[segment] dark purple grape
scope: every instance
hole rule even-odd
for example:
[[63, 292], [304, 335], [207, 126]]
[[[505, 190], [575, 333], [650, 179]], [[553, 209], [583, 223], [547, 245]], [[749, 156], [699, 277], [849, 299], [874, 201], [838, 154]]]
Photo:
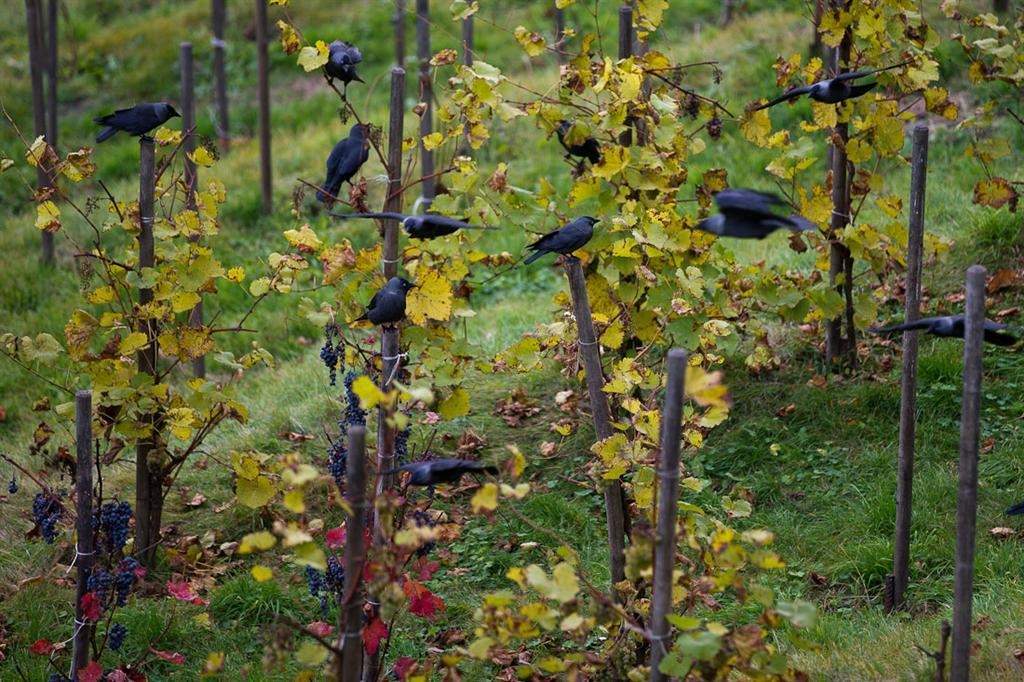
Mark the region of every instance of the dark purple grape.
[[134, 585], [137, 579], [137, 572], [140, 567], [139, 563], [135, 558], [130, 557], [122, 560], [119, 564], [113, 579], [117, 598], [117, 606], [125, 606], [131, 589]]
[[127, 627], [120, 623], [115, 623], [111, 628], [108, 634], [108, 643], [112, 651], [119, 651], [127, 634]]
[[345, 573], [343, 566], [336, 556], [331, 555], [327, 558], [326, 585], [329, 590], [337, 595], [341, 595], [344, 591]]
[[62, 509], [59, 499], [55, 496], [40, 492], [34, 497], [32, 510], [33, 518], [45, 543], [51, 544], [55, 541], [57, 534], [56, 525], [60, 518]]
[[106, 604], [110, 588], [114, 581], [114, 577], [104, 569], [100, 568], [92, 572], [87, 581], [87, 587], [88, 591], [96, 593], [99, 598], [101, 603]]
[[12, 473], [12, 477], [9, 483], [7, 488], [9, 494], [14, 494], [18, 492], [19, 487], [15, 476]]
[[347, 433], [347, 427], [355, 425], [365, 425], [367, 413], [361, 408], [359, 399], [352, 389], [353, 383], [357, 377], [354, 372], [348, 372], [345, 377], [344, 382], [346, 394], [346, 408], [344, 421], [344, 425], [338, 423], [343, 433]]
[[325, 341], [320, 351], [320, 359], [328, 370], [329, 374], [330, 385], [335, 387], [338, 364], [341, 357], [342, 346], [340, 340], [340, 333], [336, 325], [332, 324], [325, 325]]
[[107, 550], [112, 553], [122, 550], [127, 541], [130, 521], [132, 517], [132, 510], [129, 502], [112, 502], [102, 505], [100, 512], [100, 526], [106, 538]]

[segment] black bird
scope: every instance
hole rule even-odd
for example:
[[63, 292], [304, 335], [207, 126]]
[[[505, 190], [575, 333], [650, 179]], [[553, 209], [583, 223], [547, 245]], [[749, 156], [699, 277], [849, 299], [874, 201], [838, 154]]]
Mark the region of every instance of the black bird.
[[363, 124], [356, 124], [351, 129], [348, 137], [341, 140], [335, 145], [327, 160], [326, 167], [326, 177], [323, 187], [323, 191], [318, 191], [316, 196], [318, 200], [325, 203], [331, 201], [331, 197], [336, 197], [343, 183], [348, 182], [356, 175], [361, 167], [369, 159], [369, 148], [367, 142], [367, 126]]
[[1019, 515], [1024, 514], [1024, 500], [1008, 508], [1005, 512], [1006, 515]]
[[448, 458], [428, 461], [411, 462], [385, 473], [395, 473], [403, 470], [411, 474], [409, 481], [409, 485], [432, 487], [441, 483], [457, 484], [463, 476], [469, 473], [483, 473], [498, 474], [498, 467], [475, 461]]
[[151, 131], [165, 123], [172, 118], [181, 116], [170, 104], [164, 102], [142, 103], [130, 108], [116, 110], [114, 113], [94, 118], [95, 123], [105, 127], [96, 137], [96, 142], [101, 143], [121, 131], [128, 133], [134, 136], [145, 136]]
[[721, 236], [748, 239], [762, 239], [778, 229], [788, 229], [794, 231], [803, 231], [815, 229], [815, 225], [801, 215], [782, 216], [776, 213], [776, 208], [784, 205], [783, 200], [776, 195], [753, 190], [736, 188], [722, 190], [715, 195], [714, 200], [720, 212], [700, 222], [695, 228]]
[[527, 246], [533, 253], [525, 260], [525, 264], [532, 263], [548, 253], [554, 253], [569, 255], [581, 248], [592, 238], [594, 225], [601, 220], [590, 216], [582, 216], [570, 222], [559, 229], [546, 234]]
[[833, 78], [817, 82], [813, 84], [789, 89], [782, 95], [765, 104], [756, 107], [754, 111], [771, 107], [781, 102], [793, 100], [802, 95], [806, 94], [812, 99], [819, 102], [836, 104], [850, 99], [862, 96], [877, 86], [877, 82], [858, 84], [852, 81], [881, 72], [905, 66], [907, 62], [895, 65], [871, 70], [844, 72]]
[[375, 325], [394, 325], [405, 317], [406, 301], [406, 293], [416, 286], [407, 280], [397, 276], [391, 278], [382, 289], [375, 293], [368, 304], [365, 313], [354, 321], [358, 321], [366, 319]]
[[347, 93], [347, 85], [352, 81], [364, 82], [358, 75], [356, 71], [356, 65], [362, 62], [362, 55], [360, 50], [350, 43], [338, 40], [333, 42], [329, 45], [329, 53], [328, 60], [324, 67], [325, 73], [330, 80], [337, 79], [343, 81]]
[[468, 224], [466, 221], [437, 214], [410, 215], [391, 212], [368, 212], [366, 213], [338, 214], [331, 214], [340, 219], [360, 218], [391, 219], [399, 221], [402, 227], [411, 238], [426, 240], [451, 234], [461, 229], [496, 229], [491, 227]]
[[[891, 334], [911, 330], [922, 330], [932, 335], [947, 338], [964, 338], [965, 330], [965, 319], [963, 314], [953, 316], [931, 317], [922, 318], [916, 321], [882, 328], [872, 328], [868, 330], [876, 334]], [[1005, 332], [1007, 325], [985, 320], [983, 334], [984, 341], [993, 344], [1003, 346], [1013, 345], [1018, 339], [1012, 334]]]
[[560, 143], [566, 151], [568, 156], [573, 156], [588, 160], [593, 164], [601, 163], [602, 157], [599, 143], [593, 138], [588, 137], [581, 143], [569, 145], [566, 141], [566, 137], [571, 129], [572, 125], [569, 121], [561, 120], [556, 129], [556, 134]]

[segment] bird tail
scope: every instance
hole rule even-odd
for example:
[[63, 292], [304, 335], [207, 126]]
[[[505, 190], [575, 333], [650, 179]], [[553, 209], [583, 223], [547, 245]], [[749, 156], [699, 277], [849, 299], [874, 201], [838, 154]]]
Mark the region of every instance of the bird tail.
[[399, 213], [380, 212], [367, 212], [363, 213], [332, 213], [329, 215], [342, 220], [357, 218], [378, 219], [392, 219], [401, 221], [406, 217]]
[[876, 82], [871, 82], [869, 83], [851, 85], [851, 93], [852, 97], [859, 97], [867, 93], [876, 87], [879, 84]]
[[871, 327], [866, 330], [872, 334], [881, 335], [894, 334], [894, 333], [906, 331], [912, 329], [912, 323], [906, 323], [902, 324], [894, 325], [887, 327]]
[[1005, 514], [1008, 515], [1019, 515], [1024, 514], [1024, 501], [1022, 501], [1017, 503], [1006, 509]]
[[496, 475], [499, 473], [499, 468], [494, 465], [485, 465], [480, 470], [484, 472], [489, 474]]
[[790, 214], [788, 217], [794, 231], [812, 231], [817, 229], [816, 224], [803, 216], [798, 214]]
[[316, 199], [322, 203], [328, 203], [337, 199], [337, 195], [340, 190], [340, 184], [336, 186], [324, 185], [322, 188], [318, 188], [316, 195]]
[[528, 265], [534, 262], [543, 256], [547, 253], [547, 251], [537, 250], [528, 256], [523, 262], [524, 265]]
[[1009, 333], [996, 330], [990, 330], [986, 329], [983, 333], [984, 340], [989, 343], [1001, 346], [1010, 346], [1016, 343], [1018, 339]]
[[[118, 132], [116, 128], [108, 126], [98, 134], [95, 139], [96, 143], [101, 143], [108, 139], [114, 135]], [[97, 119], [97, 123], [98, 122], [102, 124], [102, 119]]]
[[503, 270], [498, 272], [484, 280], [473, 284], [476, 286], [481, 286], [487, 284], [512, 270], [522, 263], [524, 259], [520, 258], [519, 260], [513, 263]]

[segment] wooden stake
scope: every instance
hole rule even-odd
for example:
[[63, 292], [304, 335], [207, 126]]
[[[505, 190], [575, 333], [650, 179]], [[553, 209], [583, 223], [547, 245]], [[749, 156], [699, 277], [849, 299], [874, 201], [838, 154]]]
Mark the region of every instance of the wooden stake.
[[405, 19], [406, 13], [406, 0], [394, 0], [395, 12], [392, 19], [394, 31], [395, 47], [395, 56], [396, 66], [404, 69], [406, 49], [405, 43], [406, 23]]
[[272, 212], [272, 182], [269, 77], [269, 61], [267, 49], [267, 0], [255, 0], [256, 18], [256, 38], [258, 62], [258, 91], [261, 187], [262, 209], [263, 214], [268, 215]]
[[222, 152], [227, 152], [230, 147], [229, 106], [227, 91], [225, 64], [225, 53], [226, 43], [224, 39], [226, 19], [226, 13], [225, 0], [212, 0], [212, 28], [213, 36], [212, 40], [214, 87], [217, 115], [217, 130], [219, 145]]
[[430, 37], [429, 0], [416, 0], [416, 18], [417, 58], [419, 69], [420, 102], [426, 106], [420, 116], [420, 167], [421, 175], [424, 179], [421, 185], [421, 200], [426, 210], [430, 207], [436, 192], [434, 154], [423, 145], [422, 138], [433, 132], [433, 96], [430, 69], [431, 50]]
[[[633, 8], [629, 5], [623, 5], [619, 8], [618, 59], [626, 59], [633, 55], [634, 32], [633, 31]], [[628, 129], [620, 134], [619, 141], [620, 145], [627, 147], [631, 146], [632, 142], [632, 131]], [[631, 117], [627, 117], [627, 123], [632, 123]]]
[[[149, 416], [152, 431], [151, 435], [140, 439], [136, 446], [136, 541], [135, 552], [141, 563], [150, 569], [155, 568], [156, 552], [160, 537], [160, 521], [162, 514], [162, 498], [163, 472], [157, 463], [150, 467], [149, 456], [156, 446], [159, 416], [154, 414]], [[155, 255], [153, 231], [155, 179], [155, 152], [153, 139], [143, 135], [140, 139], [140, 176], [139, 209], [140, 220], [138, 265], [140, 269], [155, 267]], [[158, 341], [159, 330], [156, 321], [150, 320], [141, 324], [138, 330], [147, 335], [147, 344], [136, 353], [140, 373], [148, 375], [155, 381], [157, 373]], [[143, 306], [153, 301], [153, 291], [149, 289], [139, 289], [139, 304]]]
[[[896, 498], [896, 522], [890, 611], [905, 609], [905, 594], [909, 581], [910, 543], [913, 474], [915, 451], [918, 331], [906, 331], [903, 336], [903, 369], [902, 373], [898, 464]], [[905, 286], [905, 318], [908, 323], [920, 318], [921, 278], [929, 127], [919, 124], [914, 130], [913, 139], [907, 266]]]
[[[564, 261], [579, 335], [579, 354], [584, 364], [587, 386], [597, 439], [603, 440], [612, 436], [613, 431], [607, 397], [603, 391], [604, 377], [588, 299], [584, 274], [579, 259], [568, 256]], [[613, 584], [625, 579], [624, 566], [625, 526], [622, 489], [619, 480], [608, 483], [604, 490], [609, 551], [610, 574]]]
[[679, 485], [680, 440], [682, 408], [685, 391], [685, 375], [688, 359], [686, 351], [681, 349], [671, 349], [667, 358], [667, 381], [661, 423], [661, 442], [658, 477], [657, 530], [655, 540], [654, 574], [649, 627], [651, 632], [650, 681], [657, 682], [667, 679], [659, 670], [660, 661], [667, 652], [666, 641], [670, 634], [670, 627], [666, 617], [671, 610], [672, 576], [675, 560], [676, 534], [676, 519]]
[[734, 12], [734, 0], [723, 0], [722, 5], [721, 25], [726, 26], [732, 21]]
[[47, 74], [48, 78], [47, 111], [47, 142], [56, 150], [58, 146], [58, 64], [59, 5], [58, 0], [48, 0], [47, 9]]
[[473, 14], [463, 19], [462, 26], [463, 65], [472, 66], [474, 58], [473, 56], [474, 44], [474, 25]]
[[[180, 49], [182, 128], [185, 134], [182, 147], [184, 174], [184, 182], [186, 189], [185, 203], [188, 208], [196, 209], [197, 170], [196, 165], [188, 155], [196, 149], [194, 86], [194, 64], [192, 44], [188, 42], [181, 42]], [[201, 329], [203, 325], [203, 303], [201, 299], [190, 312], [189, 323], [192, 328]], [[206, 374], [205, 357], [200, 357], [193, 360], [193, 374], [199, 378], [205, 378]]]
[[72, 679], [78, 679], [78, 671], [89, 664], [89, 645], [94, 627], [85, 616], [81, 599], [89, 591], [88, 582], [94, 561], [93, 496], [92, 402], [90, 390], [78, 390], [75, 397], [76, 433], [76, 480], [75, 484], [76, 524], [76, 553], [74, 561], [77, 570], [75, 612], [75, 627], [73, 640]]
[[1005, 13], [1009, 11], [1010, 4], [1008, 0], [993, 0], [993, 11], [996, 13]]
[[969, 679], [972, 617], [973, 581], [977, 499], [979, 440], [984, 322], [985, 318], [985, 292], [987, 272], [983, 266], [973, 265], [967, 270], [963, 364], [963, 385], [958, 476], [957, 525], [953, 617], [951, 675], [951, 682], [965, 682]]
[[[43, 84], [43, 66], [45, 62], [43, 51], [43, 41], [40, 32], [41, 15], [40, 0], [25, 0], [29, 62], [32, 96], [34, 132], [36, 137], [46, 135], [46, 107]], [[54, 234], [44, 231], [40, 233], [42, 241], [41, 260], [45, 265], [52, 265], [54, 261]], [[40, 162], [37, 166], [37, 188], [42, 189], [50, 186], [51, 182], [47, 171]]]
[[362, 672], [362, 615], [364, 600], [362, 592], [362, 574], [367, 550], [364, 543], [364, 533], [367, 507], [366, 488], [365, 426], [355, 425], [348, 428], [348, 449], [346, 498], [351, 510], [346, 519], [346, 540], [344, 556], [345, 581], [344, 596], [339, 605], [341, 616], [338, 647], [342, 650], [339, 680], [343, 682], [358, 682]]
[[556, 52], [556, 56], [557, 62], [560, 66], [566, 63], [566, 57], [563, 42], [565, 38], [565, 23], [564, 10], [557, 7], [554, 10], [554, 44]]
[[810, 49], [810, 57], [822, 57], [823, 53], [822, 47], [821, 36], [819, 32], [820, 25], [824, 11], [825, 0], [813, 0], [814, 6], [812, 24], [813, 34]]

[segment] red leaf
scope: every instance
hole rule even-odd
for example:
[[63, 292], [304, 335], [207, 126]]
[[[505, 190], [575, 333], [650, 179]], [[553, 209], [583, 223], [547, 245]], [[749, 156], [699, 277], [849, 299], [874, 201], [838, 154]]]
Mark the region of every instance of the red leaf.
[[326, 534], [326, 544], [328, 548], [336, 549], [344, 545], [346, 537], [346, 531], [344, 527], [341, 526], [328, 530]]
[[200, 597], [193, 591], [192, 587], [189, 583], [184, 581], [178, 582], [168, 581], [166, 585], [167, 590], [170, 595], [179, 600], [191, 603], [197, 605], [205, 605], [209, 602]]
[[131, 678], [122, 669], [117, 669], [107, 674], [106, 682], [131, 682]]
[[82, 609], [83, 615], [88, 621], [97, 621], [101, 618], [102, 606], [101, 601], [94, 592], [87, 592], [82, 596], [80, 604]]
[[92, 661], [86, 666], [78, 670], [77, 679], [80, 682], [99, 682], [103, 675], [103, 668], [97, 661]]
[[367, 653], [372, 656], [376, 654], [380, 643], [384, 639], [389, 635], [387, 627], [379, 617], [376, 617], [368, 623], [363, 632], [363, 639], [364, 647]]
[[325, 638], [331, 635], [334, 629], [332, 625], [322, 621], [316, 621], [307, 625], [307, 629], [311, 632], [321, 637]]
[[183, 665], [185, 662], [185, 658], [181, 653], [158, 650], [152, 647], [148, 650], [159, 658], [175, 665]]
[[48, 640], [44, 638], [35, 641], [30, 648], [31, 653], [39, 655], [50, 655], [54, 650], [54, 644]]
[[409, 674], [416, 665], [416, 660], [410, 657], [404, 656], [399, 658], [394, 662], [393, 671], [400, 681], [404, 682]]
[[445, 608], [444, 600], [434, 594], [423, 584], [411, 579], [406, 579], [402, 589], [410, 601], [409, 609], [411, 613], [429, 620], [433, 619], [437, 612]]
[[414, 568], [416, 568], [418, 572], [418, 579], [421, 581], [425, 581], [430, 580], [435, 572], [440, 569], [440, 564], [437, 562], [428, 560], [427, 557], [420, 557], [414, 564]]

